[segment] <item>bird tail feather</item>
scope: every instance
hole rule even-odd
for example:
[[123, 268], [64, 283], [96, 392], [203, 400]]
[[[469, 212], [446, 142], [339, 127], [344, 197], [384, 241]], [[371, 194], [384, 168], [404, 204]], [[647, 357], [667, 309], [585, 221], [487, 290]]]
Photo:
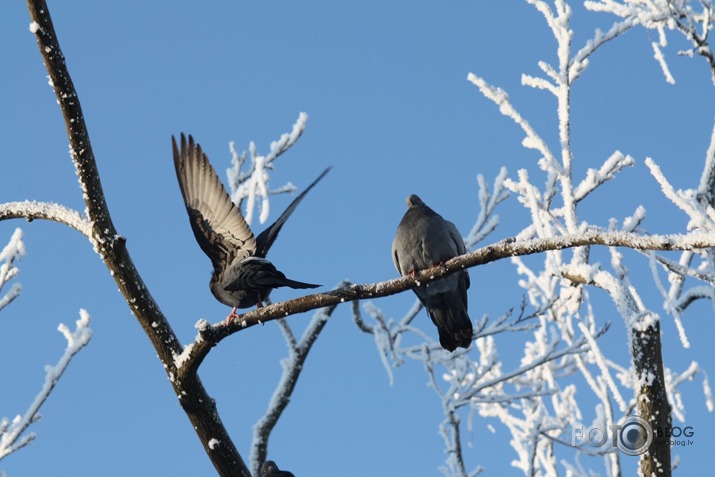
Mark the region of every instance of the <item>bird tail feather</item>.
[[448, 306], [450, 307], [432, 308], [428, 310], [433, 323], [437, 326], [442, 347], [450, 351], [454, 351], [458, 347], [467, 348], [470, 346], [473, 336], [473, 327], [467, 312], [464, 308], [457, 306]]
[[295, 289], [301, 289], [316, 288], [322, 286], [320, 285], [301, 282], [289, 279], [286, 278], [284, 282], [283, 286], [287, 286], [292, 288]]

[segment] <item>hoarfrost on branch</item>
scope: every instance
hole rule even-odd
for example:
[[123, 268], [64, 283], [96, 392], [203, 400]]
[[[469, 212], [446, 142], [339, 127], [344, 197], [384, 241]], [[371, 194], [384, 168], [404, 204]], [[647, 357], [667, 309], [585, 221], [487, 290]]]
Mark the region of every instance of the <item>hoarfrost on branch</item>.
[[80, 309], [80, 319], [76, 321], [76, 325], [74, 331], [62, 323], [57, 327], [67, 341], [67, 347], [58, 362], [53, 366], [49, 365], [45, 366], [45, 380], [41, 390], [23, 415], [18, 415], [11, 420], [4, 418], [0, 421], [0, 460], [31, 443], [36, 438], [36, 434], [32, 432], [26, 432], [29, 427], [40, 418], [39, 410], [53, 390], [75, 355], [88, 344], [92, 336], [92, 331], [89, 326], [90, 316], [85, 309]]
[[[509, 432], [516, 457], [512, 464], [526, 475], [559, 475], [562, 467], [568, 475], [592, 475], [582, 456], [600, 457], [608, 475], [622, 475], [625, 471], [616, 451], [572, 443], [572, 428], [584, 425], [584, 414], [576, 398], [576, 385], [563, 383], [564, 378], [580, 377], [585, 385], [578, 390], [593, 393], [595, 421], [607, 429], [635, 407], [642, 413], [648, 399], [659, 399], [664, 408], [651, 409], [656, 414], [672, 405], [672, 416], [682, 421], [686, 412], [680, 388], [683, 383], [702, 375], [705, 399], [712, 413], [712, 392], [704, 369], [694, 361], [686, 370], [676, 371], [658, 362], [661, 354], [650, 349], [659, 338], [660, 320], [669, 315], [677, 327], [683, 347], [689, 347], [685, 325], [681, 319], [690, 304], [699, 299], [715, 300], [715, 259], [711, 249], [685, 250], [677, 261], [653, 251], [643, 253], [650, 266], [655, 287], [663, 297], [662, 315], [645, 302], [632, 282], [623, 252], [609, 246], [610, 265], [593, 261], [589, 245], [575, 248], [570, 256], [563, 250], [546, 251], [541, 266], [518, 256], [511, 258], [527, 298], [517, 319], [510, 310], [491, 324], [488, 316], [476, 321], [474, 347], [449, 354], [412, 323], [421, 306], [417, 301], [400, 320], [391, 319], [371, 302], [362, 306], [371, 319], [365, 320], [357, 303], [353, 307], [354, 321], [363, 332], [372, 334], [390, 383], [394, 381], [394, 368], [411, 359], [422, 363], [446, 416], [439, 427], [448, 457], [441, 469], [445, 476], [473, 476], [484, 470], [480, 467], [468, 470], [460, 432], [464, 415], [457, 410], [467, 408], [469, 430], [475, 425], [475, 414], [488, 422], [498, 420]], [[595, 168], [589, 168], [583, 178], [574, 177], [573, 164], [579, 158], [571, 143], [571, 91], [575, 82], [588, 68], [590, 58], [604, 45], [638, 26], [657, 31], [657, 40], [650, 42], [667, 82], [676, 81], [666, 61], [667, 32], [680, 31], [693, 46], [693, 51], [706, 58], [715, 79], [715, 63], [706, 38], [713, 18], [712, 3], [679, 1], [586, 1], [587, 9], [616, 15], [616, 22], [575, 50], [572, 44], [571, 9], [566, 1], [526, 0], [542, 14], [557, 41], [557, 64], [537, 62], [544, 76], [522, 75], [522, 85], [551, 94], [556, 102], [554, 121], [558, 124], [559, 138], [557, 148], [547, 142], [503, 90], [472, 72], [466, 78], [524, 133], [522, 146], [537, 153], [536, 163], [543, 174], [541, 182], [523, 169], [510, 178], [503, 168], [490, 194], [482, 177], [478, 177], [480, 212], [465, 243], [470, 250], [494, 231], [499, 222], [494, 209], [510, 192], [529, 213], [532, 221], [510, 240], [522, 241], [606, 232], [619, 234], [637, 250], [647, 237], [644, 231], [647, 215], [642, 205], [631, 214], [598, 226], [579, 215], [579, 205], [606, 182], [617, 179], [621, 170], [637, 166], [634, 157], [617, 150]], [[688, 229], [708, 234], [715, 232], [715, 128], [700, 181], [693, 189], [675, 190], [652, 158], [644, 161], [665, 196], [689, 217]], [[595, 288], [608, 294], [626, 326], [632, 361], [620, 365], [597, 340], [609, 329], [609, 322], [602, 323], [590, 294]], [[495, 335], [506, 332], [523, 334], [526, 338], [520, 367], [509, 370], [500, 359]], [[671, 466], [668, 454], [648, 455], [655, 467]], [[574, 460], [556, 459], [555, 448], [576, 449]], [[659, 376], [663, 376], [665, 395], [658, 395]]]

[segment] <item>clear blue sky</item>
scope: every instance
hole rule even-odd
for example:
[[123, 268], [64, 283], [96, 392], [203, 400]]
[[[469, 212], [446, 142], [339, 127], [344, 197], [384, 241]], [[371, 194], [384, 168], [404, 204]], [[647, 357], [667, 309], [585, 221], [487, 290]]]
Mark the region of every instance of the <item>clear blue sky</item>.
[[[476, 174], [483, 173], [490, 183], [503, 164], [513, 177], [520, 167], [537, 173], [534, 154], [520, 147], [521, 133], [465, 79], [471, 71], [506, 89], [522, 112], [555, 148], [558, 141], [553, 98], [520, 86], [521, 73], [538, 74], [538, 60], [555, 61], [555, 43], [541, 15], [525, 2], [225, 2], [52, 2], [49, 7], [84, 110], [109, 206], [138, 268], [181, 340], [190, 341], [198, 317], [217, 322], [228, 312], [209, 293], [210, 264], [191, 235], [171, 161], [170, 136], [184, 131], [197, 137], [220, 174], [229, 164], [229, 140], [242, 150], [253, 140], [261, 153], [305, 111], [309, 116], [307, 132], [290, 152], [278, 159], [271, 186], [290, 181], [302, 189], [328, 164], [335, 168], [309, 195], [285, 227], [269, 258], [291, 277], [332, 287], [343, 279], [372, 283], [396, 276], [389, 249], [408, 194], [416, 193], [467, 234], [478, 212]], [[74, 323], [82, 306], [93, 316], [94, 339], [78, 356], [43, 409], [36, 442], [0, 463], [9, 476], [211, 475], [214, 471], [177, 401], [154, 352], [97, 255], [79, 233], [54, 223], [0, 222], [0, 245], [21, 225], [29, 254], [20, 264], [23, 295], [0, 315], [0, 417], [23, 413], [41, 386], [44, 364], [57, 361], [65, 346], [56, 324]], [[437, 475], [445, 456], [437, 430], [442, 411], [421, 367], [411, 362], [396, 371], [392, 388], [369, 336], [358, 332], [346, 308], [336, 311], [313, 350], [290, 405], [271, 438], [269, 456], [298, 476]], [[649, 212], [646, 228], [654, 232], [682, 232], [686, 221], [661, 195], [642, 162], [652, 155], [677, 188], [696, 186], [713, 124], [713, 88], [704, 60], [675, 57], [680, 38], [673, 33], [667, 53], [677, 85], [667, 85], [652, 55], [649, 35], [638, 28], [599, 52], [573, 92], [573, 129], [577, 178], [618, 149], [635, 157], [637, 165], [583, 206], [582, 218], [605, 226], [609, 217], [624, 218], [642, 203]], [[27, 199], [53, 201], [83, 210], [62, 120], [35, 42], [24, 2], [12, 1], [0, 6], [0, 143], [0, 202]], [[240, 452], [247, 460], [252, 426], [263, 412], [281, 371], [279, 360], [287, 353], [275, 322], [233, 335], [212, 351], [200, 374]], [[470, 315], [495, 317], [520, 303], [523, 292], [508, 261], [471, 270]], [[714, 376], [712, 306], [702, 302], [684, 318], [694, 349], [682, 350], [670, 319], [664, 319], [665, 355], [679, 371], [696, 359]], [[715, 418], [705, 410], [700, 378], [684, 387], [689, 423], [696, 423], [696, 446], [674, 451], [682, 456], [682, 475], [694, 475], [711, 463]], [[518, 475], [508, 464], [514, 457], [505, 429], [495, 422], [496, 436], [476, 417], [473, 431], [465, 432], [467, 464], [486, 466], [489, 475]], [[490, 241], [513, 235], [529, 223], [529, 216], [513, 197], [499, 211], [501, 225]], [[574, 5], [574, 45], [580, 47], [596, 27], [607, 30], [614, 18], [586, 13]], [[615, 323], [603, 346], [625, 358], [626, 335], [615, 309], [605, 300], [599, 316]], [[400, 318], [415, 299], [408, 293], [375, 301], [389, 317]], [[662, 301], [647, 273], [638, 277], [650, 307], [660, 312]], [[283, 196], [271, 201], [273, 221], [292, 198]], [[648, 272], [642, 258], [632, 253], [628, 267]], [[289, 322], [299, 330], [310, 316], [292, 316]], [[299, 296], [295, 291], [278, 290], [273, 300]], [[436, 337], [425, 313], [417, 319]], [[505, 359], [514, 340], [503, 338]]]

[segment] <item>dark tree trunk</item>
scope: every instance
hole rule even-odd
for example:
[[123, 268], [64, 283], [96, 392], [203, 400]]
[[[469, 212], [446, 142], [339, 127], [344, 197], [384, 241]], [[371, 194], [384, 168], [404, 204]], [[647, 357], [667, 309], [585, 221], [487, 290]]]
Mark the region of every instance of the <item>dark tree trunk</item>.
[[[634, 329], [632, 333], [632, 351], [637, 380], [641, 384], [637, 390], [637, 405], [638, 415], [649, 423], [654, 433], [653, 440], [646, 453], [642, 454], [640, 460], [640, 471], [642, 476], [660, 476], [669, 477], [671, 473], [671, 459], [668, 432], [672, 423], [671, 408], [666, 395], [659, 320], [647, 325], [643, 330]], [[652, 319], [653, 315], [648, 313], [641, 318], [647, 320]]]

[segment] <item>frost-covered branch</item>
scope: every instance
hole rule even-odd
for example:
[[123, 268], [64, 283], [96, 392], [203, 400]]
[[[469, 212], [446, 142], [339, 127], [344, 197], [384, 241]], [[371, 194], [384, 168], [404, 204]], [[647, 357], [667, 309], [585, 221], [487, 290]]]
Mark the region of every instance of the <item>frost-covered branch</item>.
[[706, 405], [710, 412], [713, 412], [713, 406], [712, 391], [710, 388], [705, 371], [697, 362], [692, 361], [686, 370], [681, 373], [674, 372], [670, 369], [666, 370], [665, 380], [668, 396], [668, 400], [672, 405], [672, 410], [673, 416], [681, 422], [685, 422], [685, 407], [680, 388], [682, 384], [694, 380], [697, 374], [703, 374], [703, 388], [705, 397]]
[[[0, 460], [31, 443], [37, 436], [33, 433], [25, 433], [30, 425], [40, 419], [39, 411], [42, 405], [47, 399], [72, 359], [83, 347], [87, 345], [92, 335], [92, 331], [89, 327], [90, 315], [82, 309], [74, 331], [70, 331], [66, 325], [60, 323], [58, 330], [64, 335], [67, 342], [67, 347], [63, 355], [55, 366], [45, 366], [45, 384], [23, 416], [18, 415], [11, 421], [6, 418], [0, 419]], [[14, 263], [25, 255], [25, 249], [22, 230], [18, 228], [13, 234], [9, 242], [0, 252], [0, 293], [4, 286], [20, 272]], [[0, 311], [19, 295], [21, 288], [20, 283], [15, 283], [8, 292], [0, 296]]]
[[659, 63], [668, 82], [674, 83], [661, 48], [667, 46], [666, 31], [679, 30], [694, 47], [689, 51], [680, 53], [687, 55], [697, 54], [705, 58], [709, 66], [713, 82], [715, 83], [715, 58], [709, 44], [708, 37], [714, 18], [711, 0], [692, 1], [688, 0], [671, 1], [667, 0], [625, 0], [621, 1], [611, 0], [584, 1], [584, 6], [591, 11], [610, 13], [624, 19], [623, 23], [632, 26], [638, 25], [650, 30], [655, 30], [658, 34], [658, 41], [653, 41], [654, 57]]
[[[568, 356], [588, 351], [588, 341], [584, 336], [560, 348], [559, 338], [553, 334], [551, 344], [544, 348], [540, 354], [524, 358], [522, 365], [506, 373], [496, 353], [495, 335], [508, 332], [520, 332], [532, 330], [544, 324], [532, 321], [544, 311], [540, 310], [525, 316], [523, 303], [520, 315], [515, 319], [510, 319], [510, 312], [489, 323], [486, 318], [478, 322], [475, 327], [476, 350], [479, 359], [470, 359], [471, 351], [446, 352], [432, 339], [411, 326], [386, 320], [380, 310], [366, 304], [366, 308], [375, 321], [374, 325], [363, 324], [361, 329], [373, 333], [391, 382], [393, 375], [384, 357], [391, 354], [394, 367], [409, 359], [423, 363], [428, 375], [430, 385], [440, 398], [445, 417], [440, 426], [440, 434], [445, 442], [446, 462], [440, 469], [446, 476], [474, 476], [485, 470], [481, 466], [468, 473], [464, 459], [460, 427], [462, 423], [458, 410], [466, 405], [475, 410], [553, 395], [553, 391], [541, 389], [542, 379], [538, 378], [529, 382], [524, 376], [543, 366]], [[402, 343], [410, 335], [414, 335], [424, 343], [412, 345]], [[507, 391], [507, 386], [515, 387], [515, 391]], [[412, 316], [413, 306], [407, 316]]]
[[[295, 144], [306, 128], [308, 116], [305, 112], [301, 112], [290, 133], [284, 133], [279, 140], [271, 143], [268, 154], [264, 155], [259, 154], [253, 141], [249, 145], [249, 150], [238, 153], [233, 142], [229, 143], [232, 156], [232, 165], [227, 172], [232, 201], [241, 209], [244, 199], [247, 201], [244, 213], [244, 217], [247, 223], [251, 223], [256, 206], [256, 202], [260, 200], [260, 223], [265, 223], [269, 215], [269, 194], [285, 193], [295, 190], [294, 186], [289, 183], [275, 190], [269, 190], [268, 184], [270, 176], [267, 171], [273, 169], [273, 161]], [[249, 155], [250, 153], [250, 164], [243, 170]]]
[[[554, 447], [564, 441], [568, 426], [583, 419], [575, 397], [577, 387], [560, 383], [562, 377], [580, 376], [598, 400], [595, 421], [609, 426], [616, 412], [637, 405], [641, 414], [659, 426], [669, 419], [668, 399], [678, 401], [677, 386], [697, 373], [697, 363], [678, 375], [664, 367], [660, 350], [659, 316], [648, 308], [631, 281], [619, 247], [645, 251], [684, 250], [678, 262], [649, 253], [654, 279], [666, 302], [666, 311], [677, 315], [694, 300], [713, 295], [709, 288], [715, 278], [715, 214], [713, 206], [715, 131], [699, 190], [676, 191], [652, 159], [646, 163], [667, 197], [688, 215], [692, 231], [686, 234], [648, 235], [642, 232], [646, 209], [640, 207], [619, 226], [614, 218], [607, 227], [590, 224], [576, 214], [578, 205], [635, 160], [617, 151], [581, 178], [573, 177], [577, 155], [571, 144], [571, 88], [599, 47], [638, 25], [658, 32], [658, 41], [653, 43], [655, 55], [666, 77], [672, 79], [665, 57], [665, 31], [677, 29], [687, 34], [696, 52], [709, 60], [715, 78], [714, 64], [707, 40], [712, 21], [711, 1], [702, 1], [702, 13], [688, 10], [689, 1], [640, 0], [585, 2], [591, 10], [609, 11], [622, 19], [572, 55], [571, 10], [566, 0], [529, 0], [543, 15], [557, 42], [557, 65], [538, 62], [544, 77], [524, 75], [521, 84], [549, 92], [557, 99], [555, 121], [559, 131], [558, 144], [549, 144], [530, 124], [501, 89], [470, 73], [468, 79], [524, 132], [524, 147], [537, 151], [544, 184], [537, 185], [525, 169], [509, 180], [503, 170], [495, 181], [490, 195], [482, 176], [478, 176], [480, 214], [466, 240], [471, 249], [493, 231], [499, 221], [493, 210], [511, 191], [531, 215], [531, 221], [515, 238], [503, 240], [409, 277], [360, 285], [351, 285], [250, 311], [227, 325], [201, 322], [195, 343], [182, 347], [136, 270], [107, 209], [81, 108], [58, 44], [45, 1], [29, 0], [32, 26], [64, 116], [74, 162], [87, 207], [86, 217], [58, 206], [34, 203], [0, 205], [0, 218], [44, 218], [66, 223], [88, 236], [107, 265], [166, 368], [174, 391], [220, 475], [250, 475], [221, 421], [196, 372], [211, 348], [228, 335], [256, 324], [319, 308], [299, 341], [286, 321], [280, 323], [289, 351], [283, 375], [266, 415], [254, 428], [253, 469], [266, 457], [267, 440], [294, 387], [303, 360], [331, 311], [346, 300], [353, 303], [353, 318], [363, 332], [372, 333], [387, 371], [410, 358], [424, 362], [436, 393], [441, 397], [446, 421], [441, 430], [449, 452], [446, 474], [467, 475], [460, 435], [463, 417], [456, 412], [465, 407], [474, 415], [497, 420], [509, 430], [517, 457], [513, 465], [529, 475], [555, 475]], [[470, 267], [485, 264], [511, 256], [530, 305], [538, 311], [527, 320], [500, 318], [490, 323], [485, 317], [476, 323], [475, 345], [469, 350], [447, 353], [413, 322], [421, 308], [417, 302], [398, 320], [392, 320], [370, 302], [363, 307], [373, 320], [369, 323], [362, 317], [358, 301], [399, 293]], [[247, 219], [261, 200], [261, 222], [269, 216], [268, 194], [289, 189], [289, 185], [270, 191], [267, 178], [274, 159], [291, 147], [304, 131], [307, 116], [302, 113], [291, 131], [272, 144], [268, 154], [259, 154], [254, 143], [241, 155], [231, 146], [234, 157], [232, 185], [237, 201], [248, 198]], [[593, 286], [609, 295], [627, 326], [632, 361], [630, 369], [613, 362], [595, 340], [606, 326], [598, 324], [588, 292]], [[506, 366], [499, 357], [495, 335], [505, 332], [530, 332], [519, 364]], [[610, 269], [590, 260], [591, 249], [598, 245], [610, 247]], [[621, 475], [620, 462], [613, 452], [592, 452], [603, 457], [609, 475]], [[669, 456], [648, 450], [658, 467], [647, 471], [670, 470]], [[520, 257], [539, 253], [545, 260], [537, 267]], [[686, 277], [703, 278], [697, 287], [685, 288]], [[660, 278], [656, 265], [667, 268], [668, 282]], [[704, 377], [705, 395], [712, 408], [712, 394]], [[564, 464], [569, 469], [579, 469], [579, 465]], [[439, 381], [437, 371], [447, 370]], [[631, 400], [624, 389], [634, 391]]]
[[478, 87], [484, 96], [495, 103], [499, 108], [500, 112], [511, 119], [522, 129], [525, 134], [522, 144], [527, 148], [535, 150], [542, 154], [542, 158], [539, 162], [540, 167], [544, 170], [552, 168], [558, 170], [562, 170], [560, 165], [546, 143], [537, 133], [530, 124], [518, 111], [512, 104], [507, 93], [503, 89], [495, 87], [489, 84], [482, 78], [470, 72], [467, 79]]
[[691, 189], [684, 191], [676, 191], [666, 178], [660, 169], [651, 158], [646, 158], [645, 164], [661, 187], [663, 194], [674, 204], [684, 211], [690, 217], [689, 229], [711, 230], [715, 230], [715, 209], [708, 203], [703, 204], [696, 193]]
[[[630, 281], [629, 273], [623, 262], [623, 256], [618, 250], [611, 248], [611, 263], [616, 275], [599, 270], [597, 266], [591, 267], [591, 272], [586, 276], [573, 275], [568, 279], [581, 283], [581, 279], [604, 290], [609, 294], [620, 314], [625, 321], [633, 364], [635, 378], [631, 385], [635, 392], [639, 416], [649, 422], [652, 428], [668, 428], [671, 424], [671, 410], [665, 387], [665, 370], [661, 351], [660, 330], [660, 317], [645, 307], [643, 301]], [[656, 472], [660, 469], [671, 469], [670, 450], [668, 446], [660, 446], [653, 444], [640, 460], [641, 470], [646, 476]], [[622, 412], [627, 405], [614, 391]], [[615, 386], [610, 378], [610, 374], [605, 373], [604, 380], [611, 386]]]
[[88, 344], [92, 336], [92, 331], [89, 325], [90, 317], [86, 310], [81, 309], [80, 314], [80, 319], [76, 321], [76, 326], [73, 332], [65, 324], [60, 324], [58, 329], [64, 336], [67, 341], [67, 348], [55, 366], [46, 365], [45, 370], [45, 381], [41, 390], [23, 416], [18, 415], [11, 421], [4, 417], [0, 423], [0, 460], [32, 442], [37, 436], [33, 433], [25, 433], [29, 426], [40, 418], [39, 410], [49, 396], [74, 356], [84, 347]]
[[311, 349], [336, 307], [336, 305], [317, 310], [298, 342], [286, 320], [279, 320], [286, 342], [288, 350], [288, 356], [280, 361], [283, 371], [282, 375], [264, 414], [254, 426], [253, 431], [253, 436], [249, 458], [253, 475], [259, 475], [260, 470], [268, 455], [268, 444], [271, 433], [290, 401], [299, 377], [303, 370], [306, 359]]
[[[696, 256], [692, 250], [683, 252], [678, 262], [662, 257], [652, 252], [649, 255], [652, 275], [657, 287], [665, 301], [664, 310], [672, 316], [678, 331], [682, 345], [686, 348], [691, 347], [681, 320], [682, 314], [689, 305], [699, 299], [708, 299], [715, 302], [715, 255], [711, 249], [699, 254], [701, 264], [695, 268], [691, 265]], [[715, 211], [713, 198], [715, 193], [715, 127], [706, 155], [702, 174], [697, 188], [676, 191], [652, 159], [646, 158], [646, 164], [661, 187], [663, 194], [689, 216], [690, 221], [688, 225], [689, 229], [715, 230]], [[658, 273], [656, 262], [668, 270], [668, 280], [670, 287], [666, 288]], [[691, 277], [705, 283], [705, 285], [696, 285], [684, 290], [686, 277]]]
[[679, 235], [646, 235], [623, 232], [588, 231], [584, 233], [519, 241], [508, 239], [451, 259], [441, 264], [410, 276], [400, 277], [382, 282], [350, 285], [327, 292], [318, 293], [274, 304], [250, 311], [226, 324], [223, 320], [212, 325], [206, 324], [199, 329], [199, 333], [177, 371], [182, 375], [198, 368], [212, 347], [228, 336], [243, 329], [280, 318], [346, 302], [363, 299], [370, 299], [392, 295], [403, 292], [421, 284], [426, 284], [463, 269], [485, 264], [506, 258], [591, 245], [602, 245], [612, 247], [622, 247], [640, 250], [693, 250], [715, 246], [715, 232], [695, 232]]
[[616, 151], [608, 158], [598, 170], [591, 168], [588, 169], [586, 177], [575, 187], [574, 194], [574, 201], [579, 202], [589, 194], [608, 181], [614, 179], [616, 175], [625, 168], [634, 166], [635, 162], [633, 158], [629, 155], [623, 155], [620, 151]]
[[85, 216], [74, 210], [59, 204], [48, 202], [26, 201], [14, 202], [0, 203], [0, 220], [19, 218], [23, 218], [29, 221], [40, 219], [52, 221], [66, 225], [78, 231], [91, 240], [92, 234], [92, 224]]
[[[648, 309], [631, 282], [620, 249], [610, 248], [612, 272], [590, 260], [591, 244], [576, 245], [570, 257], [555, 248], [544, 252], [543, 269], [536, 269], [517, 253], [513, 259], [532, 307], [548, 310], [533, 330], [534, 340], [527, 345], [532, 359], [539, 353], [548, 353], [550, 344], [546, 330], [573, 346], [585, 338], [589, 351], [565, 357], [556, 363], [516, 371], [511, 376], [500, 368], [493, 342], [477, 339], [480, 361], [464, 361], [473, 365], [453, 365], [452, 382], [472, 386], [476, 379], [488, 383], [481, 375], [492, 372], [496, 380], [520, 377], [522, 386], [530, 382], [544, 382], [543, 397], [552, 395], [550, 404], [536, 393], [527, 394], [520, 401], [506, 395], [492, 395], [493, 405], [456, 388], [436, 392], [444, 399], [452, 391], [475, 405], [483, 417], [497, 417], [510, 431], [518, 460], [513, 464], [527, 475], [556, 475], [553, 446], [560, 443], [569, 426], [581, 421], [572, 386], [561, 388], [557, 378], [579, 373], [600, 403], [596, 406], [598, 422], [607, 426], [615, 423], [616, 414], [638, 404], [640, 414], [656, 426], [666, 425], [671, 414], [667, 401], [679, 398], [669, 390], [666, 397], [664, 383], [672, 373], [662, 363], [658, 315]], [[515, 237], [515, 242], [603, 232], [644, 236], [645, 207], [639, 207], [619, 225], [613, 218], [606, 228], [591, 224], [577, 216], [577, 206], [607, 181], [613, 180], [623, 168], [635, 165], [635, 159], [616, 150], [599, 168], [590, 168], [584, 178], [573, 178], [572, 164], [576, 157], [571, 142], [571, 91], [574, 81], [585, 71], [591, 58], [602, 46], [638, 26], [657, 31], [659, 37], [651, 45], [667, 81], [674, 82], [664, 54], [666, 31], [679, 29], [693, 43], [695, 51], [708, 59], [715, 78], [715, 71], [707, 38], [713, 20], [711, 1], [701, 1], [699, 10], [688, 1], [610, 0], [584, 2], [589, 10], [609, 12], [621, 18], [603, 33], [600, 29], [576, 53], [572, 54], [571, 8], [565, 0], [526, 0], [542, 14], [557, 41], [557, 66], [538, 61], [543, 77], [522, 74], [522, 85], [551, 93], [556, 99], [555, 121], [559, 129], [559, 153], [536, 131], [511, 101], [506, 92], [472, 73], [467, 78], [526, 134], [521, 145], [539, 152], [538, 167], [544, 172], [543, 184], [537, 185], [526, 170], [519, 170], [516, 178], [500, 181], [531, 214], [532, 221]], [[678, 262], [648, 251], [654, 280], [664, 298], [666, 311], [674, 317], [685, 346], [688, 342], [679, 316], [691, 302], [703, 298], [715, 300], [715, 255], [710, 248], [685, 249]], [[715, 133], [714, 129], [699, 190], [675, 190], [651, 158], [645, 161], [666, 196], [690, 218], [689, 230], [707, 234], [715, 231]], [[631, 346], [632, 370], [627, 370], [611, 361], [593, 338], [599, 333], [587, 286], [595, 286], [608, 293], [625, 322]], [[640, 466], [645, 475], [671, 469], [669, 448], [649, 449]], [[602, 456], [609, 475], [622, 475], [618, 453], [577, 447], [579, 454]], [[443, 426], [452, 430], [443, 433], [449, 452], [453, 452], [456, 421], [447, 407]], [[447, 475], [465, 475], [459, 458], [446, 465]], [[563, 463], [575, 475], [589, 475], [589, 471], [578, 464]], [[686, 290], [684, 284], [689, 276], [702, 282]], [[658, 266], [667, 269], [667, 282], [658, 276]], [[374, 329], [383, 329], [384, 318], [375, 320]], [[633, 390], [634, 398], [630, 400], [621, 387]], [[464, 356], [455, 354], [451, 361], [462, 361]], [[712, 394], [704, 380], [706, 399]], [[553, 199], [559, 196], [563, 200], [555, 207]], [[389, 349], [378, 347], [385, 357]], [[394, 340], [382, 340], [394, 346]], [[430, 364], [429, 373], [436, 369]]]

